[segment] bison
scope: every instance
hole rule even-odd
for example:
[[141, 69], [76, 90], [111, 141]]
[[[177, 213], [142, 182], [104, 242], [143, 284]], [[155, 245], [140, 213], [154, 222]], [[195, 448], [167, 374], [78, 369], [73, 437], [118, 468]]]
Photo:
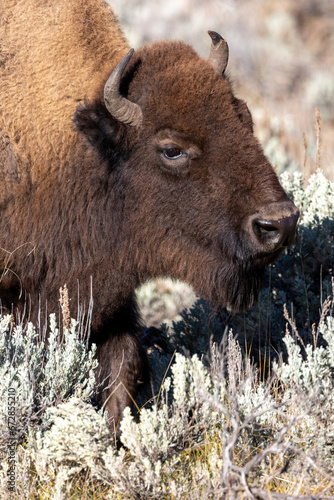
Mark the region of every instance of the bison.
[[2, 0], [0, 9], [1, 75], [0, 100], [0, 146], [1, 174], [0, 195], [1, 301], [3, 310], [16, 311], [23, 317], [35, 321], [43, 329], [49, 312], [59, 311], [59, 289], [67, 283], [72, 316], [86, 306], [92, 293], [93, 309], [90, 340], [97, 345], [97, 392], [116, 428], [125, 406], [130, 404], [138, 383], [147, 379], [148, 365], [140, 339], [142, 325], [135, 299], [135, 288], [150, 278], [168, 276], [186, 281], [208, 302], [235, 311], [251, 307], [258, 295], [265, 266], [276, 259], [284, 248], [294, 243], [298, 210], [285, 193], [253, 132], [252, 118], [245, 102], [234, 95], [226, 70], [229, 46], [219, 34], [210, 31], [211, 51], [207, 60], [201, 59], [190, 46], [178, 41], [156, 43], [132, 52], [110, 6], [102, 0]]

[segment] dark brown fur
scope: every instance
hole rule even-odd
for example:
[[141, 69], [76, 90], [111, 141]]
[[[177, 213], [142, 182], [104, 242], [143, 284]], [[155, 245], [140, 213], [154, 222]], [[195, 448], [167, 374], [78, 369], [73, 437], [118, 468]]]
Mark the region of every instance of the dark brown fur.
[[[259, 292], [264, 266], [280, 252], [262, 252], [250, 235], [249, 222], [254, 213], [274, 220], [294, 211], [253, 133], [252, 119], [245, 103], [234, 96], [228, 79], [220, 75], [188, 46], [180, 42], [164, 42], [136, 51], [123, 79], [121, 91], [132, 101], [140, 105], [144, 120], [140, 127], [126, 126], [113, 118], [104, 106], [103, 87], [109, 73], [128, 50], [127, 43], [112, 13], [102, 0], [23, 0], [4, 0], [0, 8], [2, 53], [0, 100], [0, 160], [8, 150], [12, 161], [2, 164], [1, 219], [2, 277], [0, 295], [4, 307], [21, 306], [20, 291], [31, 301], [31, 318], [37, 320], [39, 305], [49, 313], [58, 310], [59, 288], [67, 283], [71, 300], [71, 313], [76, 314], [77, 301], [88, 307], [92, 278], [93, 300], [92, 341], [98, 343], [99, 377], [102, 401], [117, 424], [124, 406], [131, 403], [137, 383], [147, 378], [146, 360], [139, 341], [140, 321], [134, 298], [135, 288], [150, 278], [166, 275], [181, 279], [193, 285], [196, 291], [212, 303], [237, 310], [251, 306]], [[167, 143], [195, 153], [191, 161], [171, 163], [163, 158], [162, 145]], [[75, 117], [76, 131], [71, 120], [80, 101]]]

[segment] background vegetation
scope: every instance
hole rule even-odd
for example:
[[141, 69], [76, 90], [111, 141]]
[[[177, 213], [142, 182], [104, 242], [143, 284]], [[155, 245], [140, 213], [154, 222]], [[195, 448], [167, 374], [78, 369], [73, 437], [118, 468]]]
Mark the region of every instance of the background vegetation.
[[[334, 498], [334, 291], [333, 268], [334, 256], [333, 109], [334, 77], [330, 70], [333, 56], [333, 8], [331, 2], [305, 0], [301, 2], [248, 0], [227, 0], [151, 2], [114, 0], [114, 4], [134, 46], [160, 38], [180, 38], [192, 44], [205, 57], [208, 51], [207, 29], [219, 30], [228, 40], [231, 51], [230, 69], [237, 92], [249, 102], [266, 152], [281, 174], [281, 183], [302, 211], [299, 242], [268, 269], [265, 284], [256, 307], [246, 314], [230, 315], [224, 310], [214, 311], [185, 284], [163, 279], [148, 283], [137, 292], [146, 324], [161, 328], [161, 342], [147, 349], [153, 373], [152, 384], [137, 396], [135, 414], [125, 411], [120, 445], [116, 447], [106, 425], [105, 416], [91, 405], [95, 363], [92, 352], [87, 353], [81, 325], [72, 320], [71, 326], [56, 325], [54, 315], [50, 319], [50, 338], [47, 346], [33, 343], [36, 333], [33, 326], [13, 325], [9, 316], [0, 318], [0, 497], [6, 499], [97, 499], [150, 498], [159, 499]], [[16, 491], [8, 492], [9, 446], [14, 446]], [[9, 389], [15, 390], [15, 430], [9, 426]], [[65, 328], [65, 343], [60, 345], [57, 338]]]

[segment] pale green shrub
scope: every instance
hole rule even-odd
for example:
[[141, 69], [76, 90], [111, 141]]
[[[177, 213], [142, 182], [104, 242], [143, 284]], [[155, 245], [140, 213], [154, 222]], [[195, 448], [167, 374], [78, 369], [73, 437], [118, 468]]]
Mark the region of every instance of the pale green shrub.
[[[282, 395], [273, 391], [273, 383], [258, 383], [255, 371], [248, 363], [244, 364], [237, 344], [230, 332], [224, 354], [215, 344], [211, 348], [211, 369], [207, 368], [195, 354], [191, 359], [177, 353], [170, 375], [165, 380], [157, 402], [151, 409], [141, 409], [138, 423], [134, 419], [129, 409], [125, 411], [121, 427], [121, 442], [123, 446], [118, 451], [112, 444], [102, 417], [89, 406], [74, 398], [48, 412], [51, 428], [42, 434], [36, 433], [30, 436], [29, 446], [35, 451], [32, 453], [41, 482], [54, 479], [59, 498], [66, 498], [73, 477], [80, 472], [109, 486], [108, 498], [165, 498], [172, 495], [176, 498], [219, 498], [224, 491], [241, 495], [248, 491], [265, 491], [267, 484], [263, 473], [275, 454], [279, 464], [275, 474], [280, 474], [288, 456], [291, 478], [296, 474], [319, 475], [325, 479], [330, 477], [333, 464], [333, 451], [330, 446], [334, 428], [333, 413], [333, 354], [322, 347], [307, 351], [308, 357], [303, 366], [299, 349], [290, 335], [285, 338], [290, 361], [274, 368], [287, 389]], [[327, 315], [319, 326], [329, 341], [329, 348], [334, 350], [333, 320]], [[237, 369], [233, 382], [228, 377], [235, 365]], [[324, 384], [319, 383], [318, 373], [325, 380]], [[323, 425], [326, 418], [326, 431]]]
[[[306, 406], [306, 410], [303, 421], [303, 440], [305, 444], [305, 449], [312, 452], [313, 457], [321, 457], [332, 469], [334, 465], [334, 318], [328, 315], [321, 318], [317, 331], [313, 332], [315, 337], [321, 332], [326, 343], [326, 347], [321, 346], [316, 348], [311, 344], [305, 345], [305, 352], [302, 356], [301, 349], [288, 333], [284, 338], [288, 354], [288, 359], [286, 363], [274, 364], [274, 369], [277, 375], [284, 385], [283, 401], [288, 402], [294, 398], [299, 400], [302, 406]], [[295, 434], [300, 436], [300, 429], [295, 429]], [[334, 305], [333, 300], [330, 305]], [[329, 300], [326, 305], [329, 306]], [[293, 329], [296, 326], [292, 324]]]
[[20, 325], [14, 326], [11, 322], [12, 318], [8, 315], [2, 318], [0, 324], [0, 377], [1, 381], [0, 416], [0, 431], [5, 440], [8, 435], [8, 389], [15, 391], [15, 434], [17, 442], [24, 437], [30, 427], [37, 423], [46, 409], [63, 401], [72, 394], [85, 400], [91, 397], [95, 381], [94, 370], [97, 365], [94, 357], [95, 347], [87, 354], [85, 343], [79, 340], [76, 332], [78, 325], [73, 319], [70, 330], [65, 330], [63, 343], [59, 343], [59, 330], [56, 325], [54, 314], [50, 316], [50, 331], [47, 343], [39, 340], [34, 326], [30, 323], [24, 327]]
[[334, 213], [334, 184], [327, 179], [320, 169], [308, 179], [308, 185], [303, 190], [303, 177], [298, 171], [293, 174], [283, 173], [280, 178], [283, 186], [286, 191], [293, 199], [300, 210], [302, 215], [301, 224], [307, 227], [314, 227], [327, 217], [333, 217]]
[[152, 326], [159, 327], [161, 323], [172, 324], [172, 320], [176, 321], [180, 319], [179, 314], [181, 310], [191, 307], [197, 298], [191, 287], [185, 283], [168, 278], [166, 279], [160, 279], [152, 280], [144, 284], [137, 290], [136, 295], [141, 312], [147, 325]]
[[73, 396], [67, 401], [47, 410], [41, 427], [47, 430], [32, 432], [27, 446], [32, 448], [32, 456], [34, 460], [35, 467], [41, 481], [47, 482], [54, 479], [56, 494], [60, 497], [68, 492], [71, 480], [76, 474], [89, 470], [91, 477], [100, 477], [100, 470], [103, 463], [103, 454], [111, 442], [111, 436], [105, 420], [89, 403], [85, 403], [81, 398]]

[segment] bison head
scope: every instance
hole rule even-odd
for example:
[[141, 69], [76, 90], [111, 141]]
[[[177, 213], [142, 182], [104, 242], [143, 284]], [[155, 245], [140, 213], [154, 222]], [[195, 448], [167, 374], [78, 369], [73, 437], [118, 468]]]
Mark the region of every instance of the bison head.
[[[161, 42], [128, 54], [113, 71], [94, 102], [85, 104], [76, 111], [75, 121], [77, 128], [104, 159], [109, 177], [108, 188], [117, 208], [117, 221], [110, 212], [110, 248], [114, 263], [124, 275], [124, 281], [130, 276], [136, 275], [138, 284], [151, 277], [167, 275], [187, 281], [202, 296], [212, 303], [236, 310], [250, 307], [258, 295], [265, 266], [277, 258], [284, 248], [295, 243], [296, 225], [299, 213], [280, 185], [276, 175], [253, 133], [253, 122], [246, 104], [235, 96], [225, 70], [228, 58], [228, 45], [217, 33], [208, 32], [213, 40], [209, 60], [203, 60], [188, 46], [180, 42]], [[117, 245], [112, 240], [117, 237], [123, 241]]]

